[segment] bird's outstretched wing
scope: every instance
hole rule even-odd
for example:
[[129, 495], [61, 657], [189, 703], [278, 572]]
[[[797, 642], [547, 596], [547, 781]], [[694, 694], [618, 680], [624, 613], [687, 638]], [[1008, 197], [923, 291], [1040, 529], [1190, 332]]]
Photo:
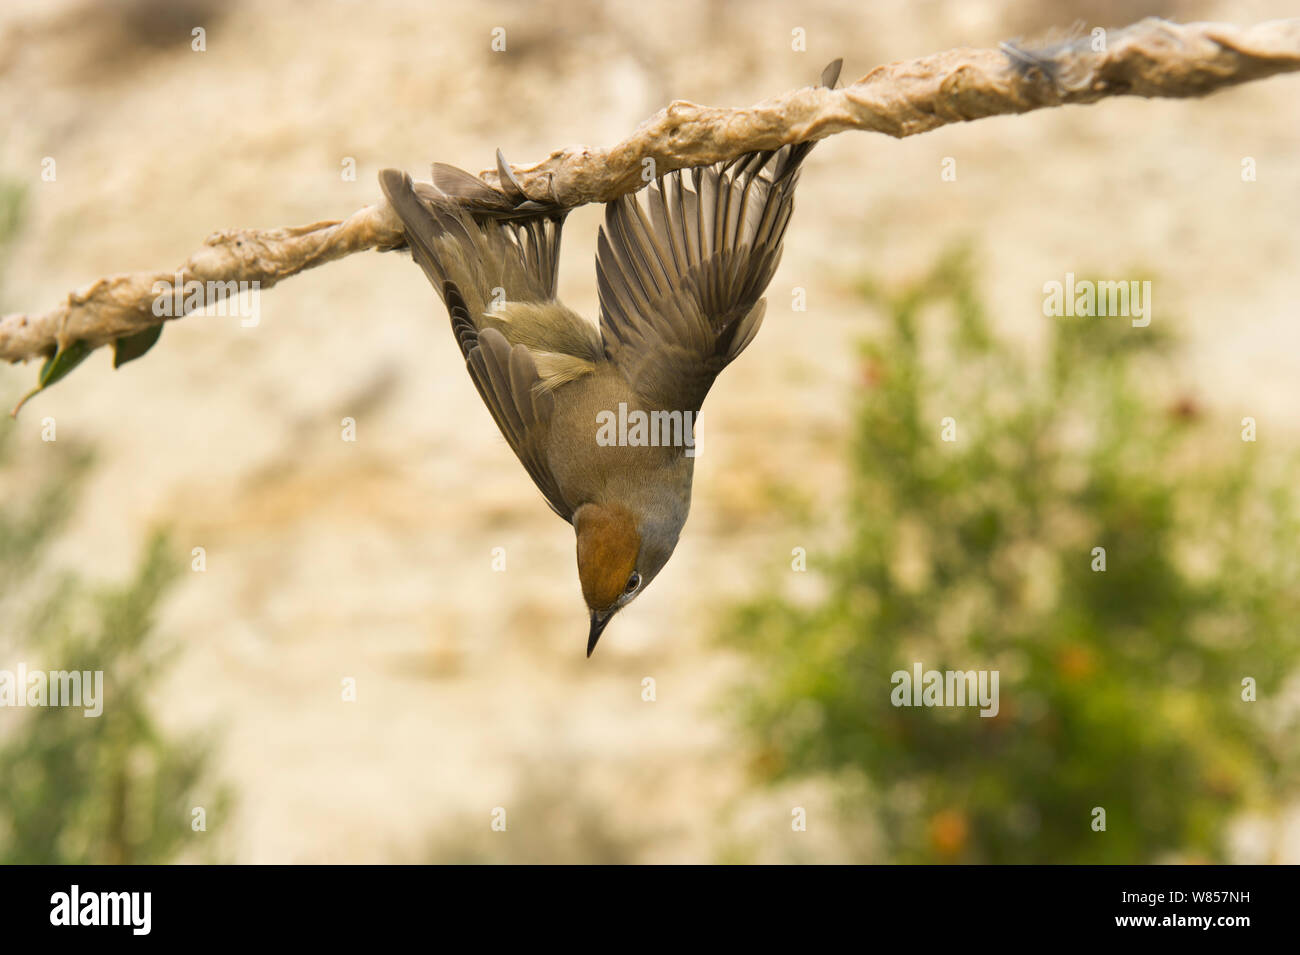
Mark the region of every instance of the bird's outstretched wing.
[[[801, 163], [815, 143], [805, 142], [740, 156], [733, 161], [663, 175], [643, 191], [606, 204], [606, 222], [599, 235], [597, 263], [601, 329], [606, 354], [642, 398], [656, 408], [697, 412], [716, 375], [750, 343], [762, 322], [764, 292], [778, 265]], [[837, 59], [822, 72], [821, 85], [834, 87], [842, 64]]]
[[539, 382], [538, 370], [530, 350], [525, 345], [511, 345], [499, 331], [487, 327], [478, 335], [477, 344], [467, 352], [467, 366], [475, 385], [503, 435], [554, 512], [567, 521], [571, 521], [575, 508], [564, 499], [547, 460], [549, 427], [555, 403], [554, 394], [536, 387]]
[[[502, 198], [475, 177], [449, 166], [435, 166], [435, 185], [413, 184], [408, 174], [392, 169], [381, 171], [380, 182], [388, 201], [401, 220], [411, 253], [447, 306], [454, 335], [465, 357], [468, 372], [501, 432], [554, 512], [571, 521], [573, 509], [563, 498], [547, 462], [546, 447], [555, 397], [542, 384], [534, 354], [536, 342], [512, 340], [511, 325], [492, 311], [497, 304], [531, 306], [554, 303], [563, 210], [523, 211], [505, 202], [500, 210], [489, 206]], [[569, 340], [558, 334], [556, 348], [566, 345]], [[580, 328], [571, 335], [581, 349]], [[595, 332], [588, 324], [588, 334], [594, 350]], [[523, 325], [523, 337], [527, 339], [532, 326]]]
[[[443, 164], [434, 164], [434, 183], [415, 183], [402, 171], [388, 168], [380, 173], [381, 188], [402, 222], [411, 253], [445, 302], [447, 283], [455, 286], [469, 313], [472, 324], [478, 327], [491, 306], [505, 302], [544, 303], [554, 301], [564, 210], [524, 212], [509, 206], [499, 210], [491, 207], [487, 195], [498, 195], [487, 185], [466, 172]], [[477, 185], [485, 195], [478, 196], [471, 191], [471, 184]]]
[[750, 153], [729, 162], [661, 176], [640, 194], [625, 196], [607, 205], [606, 222], [599, 235], [597, 256], [601, 330], [606, 354], [640, 396], [655, 408], [697, 412], [717, 374], [747, 346], [758, 330], [763, 314], [762, 296], [778, 265], [801, 160], [813, 144], [804, 142], [772, 152]]

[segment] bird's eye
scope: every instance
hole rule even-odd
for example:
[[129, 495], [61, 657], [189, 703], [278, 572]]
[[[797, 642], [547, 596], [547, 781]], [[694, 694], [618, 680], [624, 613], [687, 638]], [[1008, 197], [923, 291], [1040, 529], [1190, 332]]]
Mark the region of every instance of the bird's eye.
[[640, 574], [634, 571], [629, 578], [626, 586], [625, 593], [630, 594], [634, 592], [639, 588], [641, 581]]

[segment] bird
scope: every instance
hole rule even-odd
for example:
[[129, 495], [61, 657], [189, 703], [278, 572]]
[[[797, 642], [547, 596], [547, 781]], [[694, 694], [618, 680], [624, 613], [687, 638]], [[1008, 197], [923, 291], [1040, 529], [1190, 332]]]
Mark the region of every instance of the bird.
[[[612, 618], [647, 589], [672, 556], [690, 509], [694, 459], [693, 424], [716, 377], [751, 344], [763, 320], [766, 290], [778, 266], [802, 164], [815, 142], [802, 141], [656, 177], [640, 191], [607, 202], [597, 242], [599, 322], [595, 325], [560, 302], [556, 294], [561, 233], [568, 209], [552, 199], [529, 199], [498, 149], [498, 188], [454, 166], [435, 162], [430, 182], [415, 183], [403, 170], [385, 169], [378, 175], [383, 194], [401, 222], [407, 248], [445, 305], [470, 377], [505, 439], [552, 510], [574, 527], [579, 581], [589, 617], [586, 650], [588, 659]], [[834, 88], [842, 61], [836, 60], [823, 71], [821, 85]]]

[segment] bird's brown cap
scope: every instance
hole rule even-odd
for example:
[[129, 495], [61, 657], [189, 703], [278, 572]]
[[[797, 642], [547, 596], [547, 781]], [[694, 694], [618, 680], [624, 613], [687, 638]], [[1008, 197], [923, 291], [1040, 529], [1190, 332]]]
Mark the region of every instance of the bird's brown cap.
[[618, 505], [589, 504], [578, 508], [574, 521], [577, 537], [577, 558], [579, 575], [584, 598], [591, 611], [608, 611], [625, 592], [630, 575], [635, 569], [641, 542], [633, 517], [627, 509]]

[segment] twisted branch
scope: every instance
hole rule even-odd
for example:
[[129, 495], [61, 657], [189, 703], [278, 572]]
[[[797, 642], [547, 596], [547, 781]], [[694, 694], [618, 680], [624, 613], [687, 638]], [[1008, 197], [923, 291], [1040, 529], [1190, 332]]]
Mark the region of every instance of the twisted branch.
[[[856, 128], [904, 138], [952, 123], [1125, 95], [1172, 98], [1197, 97], [1230, 86], [1300, 69], [1300, 19], [1273, 21], [1245, 28], [1213, 23], [1179, 24], [1148, 18], [1124, 30], [1109, 32], [1103, 45], [1086, 36], [1040, 49], [1004, 43], [997, 49], [960, 49], [879, 67], [847, 88], [803, 88], [746, 108], [717, 108], [676, 101], [640, 126], [629, 138], [608, 149], [569, 147], [530, 167], [512, 167], [514, 180], [527, 196], [568, 206], [608, 201], [644, 186], [645, 159], [653, 159], [655, 175]], [[155, 282], [174, 283], [178, 272], [185, 282], [258, 282], [263, 290], [296, 273], [356, 252], [404, 246], [400, 222], [383, 201], [343, 220], [275, 230], [228, 230], [216, 233], [176, 271], [122, 274], [99, 279], [42, 315], [11, 314], [0, 318], [0, 359], [11, 362], [49, 356], [77, 344], [78, 354], [141, 333], [175, 316], [154, 315]], [[500, 174], [489, 170], [483, 180], [499, 188]], [[513, 196], [517, 187], [507, 182], [504, 192]]]

